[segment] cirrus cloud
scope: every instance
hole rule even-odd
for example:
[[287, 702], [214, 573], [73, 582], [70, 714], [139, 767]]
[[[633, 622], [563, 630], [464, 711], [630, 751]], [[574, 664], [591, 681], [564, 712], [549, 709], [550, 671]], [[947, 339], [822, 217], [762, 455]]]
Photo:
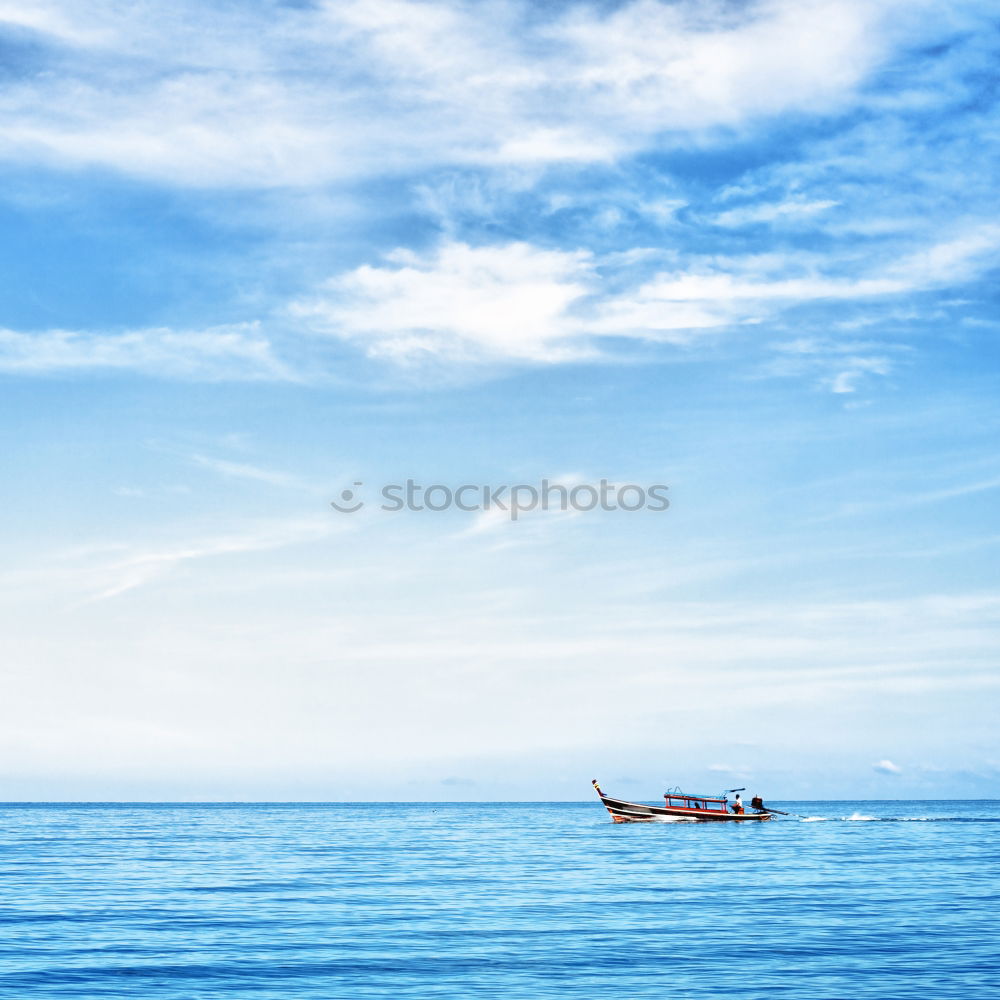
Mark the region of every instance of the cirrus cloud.
[[[601, 341], [630, 340], [687, 345], [709, 332], [775, 319], [784, 311], [813, 302], [863, 302], [960, 284], [977, 276], [995, 260], [1000, 242], [1000, 227], [990, 224], [951, 237], [885, 264], [879, 260], [858, 262], [828, 254], [821, 261], [806, 255], [689, 256], [682, 266], [645, 276], [651, 264], [647, 254], [619, 255], [605, 260], [587, 250], [551, 250], [520, 242], [475, 247], [449, 239], [422, 254], [398, 248], [378, 263], [363, 265], [328, 280], [314, 295], [292, 303], [289, 313], [312, 330], [362, 345], [368, 355], [402, 363], [430, 357], [450, 362], [509, 361], [559, 362], [599, 356]], [[883, 354], [852, 355], [826, 380], [834, 393], [851, 393], [865, 375], [888, 375], [893, 363]], [[786, 362], [775, 374], [790, 373]]]
[[124, 8], [107, 0], [82, 8], [62, 0], [46, 0], [30, 13], [11, 3], [0, 7], [0, 26], [42, 44], [29, 71], [10, 81], [0, 99], [0, 158], [70, 169], [94, 165], [172, 185], [298, 186], [440, 164], [518, 165], [605, 161], [687, 135], [701, 137], [783, 113], [826, 113], [852, 104], [862, 83], [891, 52], [897, 41], [890, 27], [901, 5], [850, 0], [771, 0], [742, 7], [636, 0], [608, 13], [588, 5], [541, 12], [520, 5], [376, 0], [253, 8], [183, 3], [168, 10], [148, 0]]
[[58, 330], [31, 333], [0, 329], [0, 372], [24, 375], [37, 375], [91, 371], [135, 371], [161, 376], [213, 381], [233, 379], [246, 380], [284, 380], [296, 378], [291, 369], [275, 356], [270, 341], [260, 334], [258, 323], [248, 323], [208, 328], [198, 331], [153, 328], [113, 333]]

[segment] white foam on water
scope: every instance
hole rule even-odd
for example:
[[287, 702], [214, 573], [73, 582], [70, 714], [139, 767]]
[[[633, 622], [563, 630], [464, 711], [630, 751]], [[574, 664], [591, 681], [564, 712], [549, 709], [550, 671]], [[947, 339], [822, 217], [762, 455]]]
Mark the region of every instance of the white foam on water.
[[849, 816], [843, 817], [831, 817], [813, 816], [799, 817], [798, 821], [803, 823], [812, 822], [822, 822], [834, 819], [843, 822], [937, 822], [946, 821], [944, 817], [923, 816], [905, 817], [877, 817], [856, 812]]

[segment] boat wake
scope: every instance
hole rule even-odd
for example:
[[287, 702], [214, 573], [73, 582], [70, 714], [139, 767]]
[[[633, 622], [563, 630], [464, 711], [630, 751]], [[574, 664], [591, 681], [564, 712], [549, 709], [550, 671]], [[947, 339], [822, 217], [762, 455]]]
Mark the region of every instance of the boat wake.
[[879, 822], [897, 818], [882, 817], [882, 818], [856, 812], [848, 816], [835, 817], [813, 816], [798, 817], [800, 822], [825, 822], [829, 821], [838, 822]]
[[876, 817], [855, 812], [849, 816], [832, 817], [828, 816], [797, 816], [797, 821], [802, 823], [825, 822], [877, 822], [882, 823], [925, 822], [959, 823], [974, 822], [1000, 822], [996, 817], [959, 817], [937, 816], [894, 816]]

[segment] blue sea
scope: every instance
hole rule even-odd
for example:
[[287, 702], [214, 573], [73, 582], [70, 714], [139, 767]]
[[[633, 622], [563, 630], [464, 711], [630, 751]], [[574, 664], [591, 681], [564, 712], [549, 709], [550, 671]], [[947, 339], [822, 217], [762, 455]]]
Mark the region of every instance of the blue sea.
[[596, 800], [583, 803], [415, 804], [40, 804], [0, 806], [0, 996], [28, 1000], [39, 997], [288, 1000], [295, 998], [716, 998], [732, 992], [743, 998], [981, 998], [996, 994], [1000, 968], [1000, 801], [794, 802], [774, 805], [800, 815], [760, 825], [671, 823], [614, 825]]

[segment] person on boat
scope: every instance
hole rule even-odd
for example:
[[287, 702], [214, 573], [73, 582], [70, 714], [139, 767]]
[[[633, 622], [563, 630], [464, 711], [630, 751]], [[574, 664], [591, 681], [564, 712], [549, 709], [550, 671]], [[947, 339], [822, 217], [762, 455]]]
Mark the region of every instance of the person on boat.
[[732, 807], [734, 814], [742, 815], [744, 812], [744, 810], [740, 794], [737, 792], [735, 801]]

